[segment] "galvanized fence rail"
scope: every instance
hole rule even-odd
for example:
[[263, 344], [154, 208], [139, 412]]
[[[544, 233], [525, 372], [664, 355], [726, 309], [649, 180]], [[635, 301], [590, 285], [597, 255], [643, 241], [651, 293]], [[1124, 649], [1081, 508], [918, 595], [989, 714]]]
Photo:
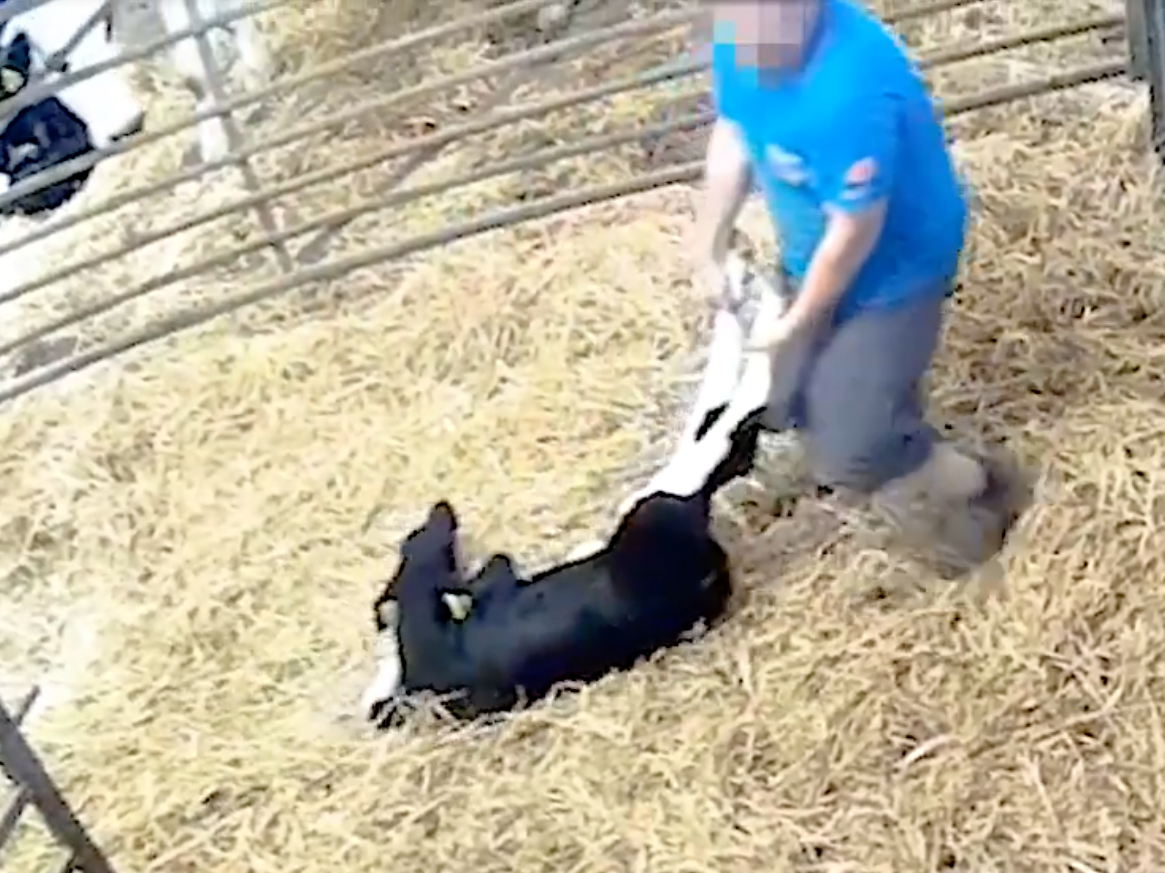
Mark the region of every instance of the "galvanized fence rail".
[[1129, 37], [1131, 70], [1136, 77], [1149, 84], [1153, 144], [1158, 154], [1165, 156], [1165, 3], [1160, 0], [1126, 0]]
[[[329, 241], [344, 227], [360, 217], [485, 181], [632, 144], [697, 130], [712, 122], [710, 111], [688, 113], [652, 124], [607, 131], [478, 166], [442, 180], [400, 187], [418, 168], [451, 146], [506, 127], [664, 83], [685, 80], [706, 70], [706, 59], [687, 55], [637, 74], [515, 105], [510, 98], [532, 75], [596, 48], [691, 26], [697, 13], [686, 9], [627, 19], [621, 4], [584, 26], [568, 19], [528, 49], [343, 108], [258, 141], [248, 141], [233, 117], [240, 110], [323, 81], [391, 55], [422, 49], [450, 36], [503, 23], [536, 12], [558, 0], [514, 0], [463, 19], [400, 36], [238, 96], [227, 96], [205, 37], [208, 30], [287, 1], [267, 0], [202, 21], [194, 0], [185, 0], [194, 25], [82, 71], [65, 71], [56, 82], [35, 82], [0, 110], [1, 115], [38, 100], [80, 79], [154, 56], [182, 39], [197, 36], [204, 61], [212, 72], [216, 109], [205, 110], [68, 162], [15, 185], [0, 197], [0, 207], [111, 157], [151, 144], [218, 115], [224, 119], [230, 147], [229, 156], [130, 187], [0, 246], [0, 258], [133, 203], [148, 209], [151, 199], [225, 166], [240, 169], [247, 192], [227, 204], [201, 209], [195, 203], [182, 219], [91, 256], [79, 258], [0, 293], [0, 306], [39, 292], [66, 278], [115, 261], [142, 247], [239, 212], [256, 215], [262, 234], [243, 243], [223, 246], [206, 257], [51, 319], [0, 345], [0, 356], [11, 355], [115, 309], [253, 253], [273, 252], [279, 275], [212, 303], [191, 307], [20, 375], [0, 389], [0, 403], [12, 400], [101, 361], [270, 298], [365, 267], [584, 206], [698, 179], [701, 162], [683, 161], [613, 183], [592, 185], [485, 212], [444, 228], [328, 261]], [[1159, 143], [1165, 124], [1165, 0], [1127, 0], [1127, 16], [1099, 15], [1083, 21], [1053, 24], [1022, 34], [930, 51], [920, 61], [928, 69], [1062, 38], [1127, 27], [1129, 57], [1091, 63], [1032, 82], [1003, 87], [945, 102], [948, 116], [1133, 73], [1150, 84]], [[501, 82], [468, 120], [404, 142], [392, 142], [350, 161], [302, 175], [266, 182], [253, 164], [254, 157], [338, 128], [372, 113], [406, 113], [422, 101], [485, 78]], [[38, 811], [70, 857], [64, 869], [110, 873], [109, 863], [88, 836], [19, 728], [36, 694], [10, 712], [0, 703], [0, 773], [15, 785], [15, 794], [0, 807], [0, 853], [29, 809]], [[271, 204], [278, 199], [401, 158], [407, 162], [374, 197], [288, 226], [280, 226]], [[930, 0], [892, 17], [897, 24], [975, 5], [980, 0]], [[0, 7], [1, 23], [54, 0], [6, 0]]]
[[59, 869], [60, 873], [79, 871], [83, 873], [113, 873], [110, 863], [92, 840], [22, 732], [21, 726], [35, 702], [39, 692], [34, 687], [10, 712], [0, 700], [0, 866], [6, 849], [11, 847], [19, 835], [18, 828], [30, 813], [39, 814], [59, 845], [67, 854]]
[[[0, 294], [0, 305], [14, 301], [66, 278], [117, 260], [141, 247], [245, 210], [257, 211], [263, 234], [251, 239], [53, 319], [0, 346], [2, 356], [179, 282], [262, 251], [275, 251], [282, 274], [209, 305], [193, 307], [16, 378], [0, 390], [0, 402], [11, 400], [91, 365], [261, 301], [377, 263], [400, 258], [461, 239], [595, 203], [697, 179], [699, 162], [681, 163], [615, 183], [587, 187], [492, 211], [443, 229], [326, 262], [327, 236], [357, 218], [481, 181], [655, 137], [697, 129], [711, 122], [709, 113], [697, 113], [519, 155], [442, 181], [398, 190], [288, 226], [278, 227], [269, 205], [275, 200], [395, 159], [412, 158], [418, 164], [450, 145], [527, 120], [704, 72], [703, 60], [682, 60], [632, 76], [519, 105], [501, 106], [514, 87], [497, 89], [499, 99], [464, 123], [364, 154], [357, 160], [265, 185], [248, 162], [257, 155], [302, 141], [378, 111], [405, 112], [422, 100], [489, 77], [510, 74], [514, 83], [533, 70], [614, 42], [632, 40], [690, 25], [697, 14], [685, 8], [572, 33], [478, 66], [379, 96], [257, 141], [245, 142], [231, 119], [234, 112], [389, 55], [420, 48], [455, 33], [498, 23], [545, 7], [555, 0], [518, 0], [466, 18], [392, 39], [237, 97], [227, 97], [218, 85], [218, 106], [74, 160], [14, 185], [0, 200], [1, 206], [111, 156], [150, 144], [219, 114], [229, 121], [230, 155], [129, 189], [0, 247], [0, 258], [44, 238], [131, 203], [143, 203], [207, 173], [230, 166], [243, 168], [248, 195], [225, 205], [191, 212], [183, 219], [92, 256], [73, 261]], [[946, 113], [952, 115], [1124, 75], [1131, 63], [1125, 58], [1089, 64], [1036, 81], [991, 90], [946, 102]], [[1084, 21], [1051, 25], [1023, 34], [940, 49], [921, 59], [924, 67], [933, 68], [1028, 45], [1122, 26], [1123, 15], [1099, 15]], [[66, 73], [58, 83], [37, 84], [18, 97], [27, 103], [72, 81], [150, 56], [180, 40], [249, 13], [245, 10], [225, 14], [83, 71]], [[978, 0], [933, 0], [892, 16], [896, 24], [974, 5]], [[0, 10], [0, 21], [17, 9], [34, 7], [51, 0], [9, 0]], [[315, 234], [293, 254], [288, 242]], [[285, 0], [266, 0], [251, 9], [271, 9]], [[1131, 52], [1135, 56], [1139, 37], [1134, 31]]]

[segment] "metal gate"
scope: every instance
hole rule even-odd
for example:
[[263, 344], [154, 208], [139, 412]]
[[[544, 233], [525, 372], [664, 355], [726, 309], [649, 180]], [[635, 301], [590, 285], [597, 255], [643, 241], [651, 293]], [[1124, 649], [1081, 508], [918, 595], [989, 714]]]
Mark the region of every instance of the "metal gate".
[[[94, 346], [80, 348], [67, 359], [28, 369], [0, 390], [0, 402], [11, 400], [64, 376], [188, 328], [316, 282], [334, 279], [357, 269], [586, 205], [697, 179], [699, 160], [673, 162], [623, 181], [568, 190], [471, 217], [440, 230], [328, 260], [328, 239], [341, 227], [363, 216], [502, 175], [541, 170], [556, 162], [606, 152], [630, 143], [652, 143], [701, 128], [711, 120], [707, 110], [670, 117], [661, 123], [612, 132], [514, 156], [441, 181], [399, 190], [378, 192], [363, 203], [280, 227], [271, 204], [307, 188], [333, 183], [368, 167], [403, 158], [402, 181], [419, 165], [450, 146], [556, 112], [671, 83], [678, 89], [696, 93], [692, 77], [705, 69], [704, 60], [683, 58], [627, 77], [517, 105], [503, 106], [519, 83], [600, 48], [639, 40], [690, 25], [697, 13], [687, 8], [630, 18], [622, 8], [567, 20], [538, 44], [471, 68], [377, 97], [357, 106], [328, 112], [317, 120], [247, 143], [231, 115], [266, 99], [282, 96], [389, 55], [417, 51], [456, 32], [490, 27], [559, 3], [549, 0], [521, 0], [353, 52], [349, 57], [287, 76], [255, 92], [227, 99], [219, 93], [234, 151], [229, 157], [139, 185], [0, 246], [0, 257], [129, 204], [144, 204], [179, 185], [228, 166], [240, 168], [249, 193], [213, 210], [193, 209], [182, 222], [132, 238], [105, 251], [50, 270], [0, 294], [1, 307], [67, 278], [109, 264], [130, 252], [235, 213], [254, 213], [263, 231], [258, 236], [54, 318], [0, 345], [0, 355], [11, 355], [180, 281], [257, 253], [273, 252], [281, 275], [252, 285], [208, 305], [188, 308]], [[377, 112], [406, 115], [430, 97], [488, 78], [501, 83], [468, 120], [392, 143], [358, 159], [298, 177], [267, 182], [254, 166], [257, 157]], [[1128, 63], [1123, 57], [1080, 66], [1042, 79], [990, 90], [946, 102], [950, 116], [1125, 74]], [[1032, 32], [935, 50], [921, 59], [927, 69], [1092, 31], [1120, 29], [1123, 17], [1112, 13], [1084, 21], [1050, 24]], [[16, 184], [0, 198], [0, 210], [19, 198], [110, 157], [147, 146], [217, 114], [208, 109], [192, 117], [140, 134]], [[116, 59], [63, 75], [55, 85], [37, 84], [17, 99], [33, 101], [62, 86], [153, 55], [194, 33], [206, 33], [207, 22], [197, 28], [168, 36]], [[933, 0], [887, 16], [898, 25], [975, 5], [976, 0]], [[7, 0], [1, 18], [52, 0]], [[226, 24], [248, 13], [237, 11], [217, 16], [211, 24]], [[272, 9], [287, 0], [268, 0], [255, 9]], [[293, 251], [291, 240], [307, 239]]]
[[21, 725], [37, 699], [38, 689], [34, 688], [23, 697], [13, 709], [9, 711], [0, 701], [0, 775], [7, 784], [0, 807], [0, 864], [7, 849], [16, 841], [18, 825], [29, 815], [40, 815], [56, 842], [66, 851], [66, 857], [59, 869], [60, 873], [76, 870], [85, 873], [112, 873], [112, 869], [103, 854], [94, 844], [21, 730]]
[[[620, 181], [571, 187], [467, 216], [448, 226], [333, 258], [329, 243], [340, 229], [361, 218], [490, 179], [543, 171], [556, 163], [633, 146], [666, 156], [669, 144], [710, 124], [712, 112], [698, 103], [702, 88], [694, 79], [707, 65], [697, 54], [683, 54], [635, 73], [517, 103], [511, 99], [524, 84], [600, 49], [622, 44], [631, 55], [646, 38], [688, 29], [697, 16], [689, 7], [636, 15], [623, 4], [518, 0], [357, 50], [339, 60], [293, 72], [253, 92], [228, 98], [220, 82], [213, 88], [218, 107], [143, 132], [14, 184], [0, 199], [0, 212], [25, 196], [108, 160], [150, 145], [222, 113], [232, 148], [228, 157], [131, 185], [100, 202], [85, 204], [0, 246], [0, 259], [133, 204], [147, 211], [156, 198], [207, 174], [233, 167], [240, 171], [247, 192], [225, 203], [206, 208], [195, 202], [180, 221], [113, 240], [101, 251], [68, 260], [0, 292], [0, 308], [68, 279], [104, 267], [136, 251], [237, 213], [254, 216], [260, 231], [239, 245], [224, 237], [217, 249], [191, 262], [133, 282], [106, 297], [56, 315], [0, 343], [0, 358], [21, 357], [24, 362], [0, 390], [0, 402], [12, 401], [75, 372], [246, 307], [385, 261], [402, 258], [466, 238], [596, 203], [699, 179], [702, 161], [684, 150]], [[322, 83], [386, 56], [422, 52], [430, 44], [459, 33], [492, 28], [555, 5], [567, 10], [530, 45], [475, 66], [380, 95], [353, 107], [325, 106], [307, 123], [249, 138], [234, 116], [242, 110]], [[436, 181], [402, 187], [410, 176], [449, 147], [558, 113], [662, 86], [672, 87], [675, 111], [654, 122], [579, 134], [568, 141], [528, 149]], [[40, 813], [70, 856], [63, 868], [109, 873], [109, 864], [88, 836], [18, 727], [36, 695], [31, 695], [10, 711], [0, 705], [0, 765], [16, 792], [0, 809], [0, 851], [26, 813]], [[353, 160], [282, 178], [266, 179], [260, 166], [263, 154], [333, 131], [375, 112], [410, 119], [434, 96], [485, 81], [493, 82], [490, 93], [460, 119], [425, 125]], [[211, 301], [186, 307], [91, 344], [81, 336], [85, 323], [173, 285], [254, 256], [270, 256], [275, 273]], [[1120, 33], [1125, 16], [1107, 13], [1084, 21], [1052, 23], [1031, 32], [931, 50], [920, 59], [926, 70], [1085, 33]], [[945, 113], [955, 115], [1124, 75], [1130, 63], [1123, 54], [1024, 83], [1010, 85], [946, 101]], [[373, 191], [359, 203], [286, 222], [277, 215], [279, 201], [315, 186], [339, 183], [356, 172], [394, 161], [401, 162], [390, 188]], [[228, 12], [83, 70], [65, 70], [54, 83], [34, 83], [13, 100], [26, 106], [74, 82], [153, 56], [179, 41], [288, 1], [268, 0], [249, 9]], [[1129, 0], [1134, 70], [1153, 84], [1155, 107], [1162, 103], [1161, 77], [1152, 73], [1156, 27], [1165, 35], [1159, 3]], [[977, 0], [931, 0], [887, 15], [898, 26], [977, 5]], [[8, 0], [0, 6], [0, 23], [45, 4], [68, 0]]]

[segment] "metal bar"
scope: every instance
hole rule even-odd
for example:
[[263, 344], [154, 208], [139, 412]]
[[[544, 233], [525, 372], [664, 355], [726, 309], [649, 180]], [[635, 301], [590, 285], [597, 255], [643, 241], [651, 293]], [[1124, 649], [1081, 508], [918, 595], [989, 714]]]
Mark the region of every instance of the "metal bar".
[[[93, 64], [76, 71], [68, 72], [50, 81], [43, 81], [32, 84], [10, 99], [5, 108], [19, 109], [38, 102], [46, 97], [54, 95], [68, 86], [94, 77], [108, 71], [127, 66], [136, 61], [153, 58], [164, 50], [188, 38], [197, 36], [200, 31], [190, 26], [146, 43], [136, 49], [119, 52], [117, 56]], [[224, 27], [235, 21], [286, 4], [292, 0], [258, 0], [252, 3], [213, 15], [205, 20], [205, 29]], [[8, 0], [0, 8], [0, 21], [6, 21], [14, 16], [9, 7], [17, 5], [23, 0]], [[52, 0], [39, 0], [34, 5], [43, 5]]]
[[1128, 44], [1131, 77], [1137, 81], [1147, 81], [1150, 77], [1151, 55], [1148, 43], [1148, 18], [1147, 7], [1152, 4], [1152, 0], [1125, 0], [1126, 18], [1126, 36]]
[[[454, 142], [447, 141], [433, 144], [413, 153], [405, 160], [405, 164], [384, 184], [374, 189], [372, 194], [380, 194], [397, 189], [411, 177], [441, 156]], [[295, 257], [297, 263], [316, 263], [324, 258], [329, 244], [349, 222], [344, 220], [320, 226], [316, 236], [299, 247]], [[488, 114], [508, 101], [524, 78], [517, 75], [494, 94], [482, 112]]]
[[921, 3], [906, 9], [895, 11], [883, 17], [887, 23], [894, 24], [920, 19], [971, 6], [984, 2], [984, 0], [932, 0], [932, 2]]
[[[32, 709], [41, 692], [39, 685], [34, 685], [20, 698], [11, 714], [13, 720], [18, 727], [22, 725]], [[11, 782], [15, 781], [4, 767], [0, 759], [0, 774], [7, 780]]]
[[702, 167], [701, 161], [656, 172], [620, 183], [589, 187], [565, 194], [491, 212], [485, 215], [447, 228], [355, 254], [329, 263], [302, 268], [294, 274], [259, 286], [209, 306], [179, 312], [104, 345], [30, 374], [0, 391], [0, 404], [60, 378], [138, 347], [307, 284], [338, 278], [352, 271], [402, 257], [491, 231], [564, 212], [580, 206], [603, 202], [696, 179]]
[[[264, 87], [230, 99], [221, 108], [236, 110], [261, 102], [269, 97], [289, 93], [302, 86], [341, 73], [382, 56], [420, 47], [466, 29], [488, 25], [525, 12], [539, 9], [559, 0], [515, 0], [486, 12], [398, 37], [347, 55], [343, 58], [317, 66], [297, 76], [283, 78]], [[115, 58], [95, 64], [64, 76], [38, 91], [33, 91], [31, 87], [21, 95], [31, 94], [34, 102], [69, 85], [136, 61], [152, 58], [160, 52], [197, 33], [193, 28], [186, 28], [166, 37], [154, 40], [132, 51], [124, 51]], [[193, 127], [214, 113], [207, 111], [125, 141], [124, 147], [109, 154], [119, 154]], [[290, 0], [260, 0], [241, 11], [236, 10], [206, 19], [208, 29], [228, 24], [241, 18], [285, 4]]]
[[[0, 293], [0, 304], [14, 300], [83, 270], [87, 270], [122, 257], [144, 246], [232, 214], [311, 187], [329, 182], [387, 161], [434, 148], [442, 148], [456, 140], [479, 135], [509, 124], [532, 119], [552, 112], [691, 75], [701, 68], [700, 61], [692, 60], [684, 64], [665, 65], [651, 72], [510, 108], [430, 135], [395, 144], [368, 154], [358, 160], [293, 179], [216, 208], [198, 213], [111, 250], [71, 263]], [[960, 46], [931, 53], [920, 60], [920, 66], [925, 69], [1039, 41], [1110, 26], [1114, 16], [1104, 16], [1079, 25], [1056, 26], [976, 45]], [[38, 230], [10, 244], [0, 244], [0, 257], [60, 230], [62, 224]], [[166, 185], [166, 179], [153, 187]]]
[[18, 783], [30, 793], [34, 804], [57, 839], [65, 845], [75, 857], [77, 865], [89, 873], [113, 873], [108, 861], [92, 841], [48, 774], [43, 763], [26, 741], [15, 721], [4, 706], [0, 703], [0, 758]]
[[[341, 178], [387, 161], [491, 131], [521, 121], [533, 119], [550, 113], [685, 76], [690, 71], [679, 68], [661, 70], [646, 76], [633, 76], [566, 94], [504, 109], [484, 117], [429, 135], [389, 146], [350, 162], [302, 176], [270, 187], [264, 191], [191, 216], [158, 231], [139, 236], [132, 242], [43, 274], [38, 279], [15, 286], [0, 294], [0, 304], [12, 301], [78, 272], [92, 268], [124, 256], [146, 244], [156, 242], [197, 226], [234, 214], [243, 209]], [[0, 257], [20, 246], [15, 244], [11, 248], [0, 245]]]
[[[187, 309], [100, 346], [17, 379], [0, 391], [0, 403], [9, 401], [102, 361], [310, 283], [331, 280], [356, 270], [492, 231], [561, 213], [585, 205], [604, 202], [669, 186], [697, 181], [702, 171], [702, 160], [664, 169], [624, 182], [594, 186], [495, 211], [457, 225], [359, 253], [328, 263], [299, 269], [296, 274], [255, 286], [240, 294], [208, 306]], [[946, 115], [955, 115], [1053, 91], [1120, 76], [1126, 72], [1126, 61], [1093, 64], [1056, 75], [1042, 81], [1009, 86], [950, 101], [946, 107]]]
[[[472, 69], [431, 80], [379, 98], [368, 100], [342, 112], [334, 113], [309, 125], [295, 127], [256, 146], [247, 146], [228, 159], [207, 162], [190, 174], [175, 174], [176, 182], [198, 177], [230, 165], [233, 161], [263, 153], [359, 120], [372, 112], [387, 110], [407, 101], [519, 69], [528, 64], [553, 61], [565, 52], [587, 49], [628, 36], [636, 36], [672, 27], [692, 16], [690, 12], [667, 12], [557, 41], [476, 66]], [[141, 133], [67, 162], [17, 183], [0, 196], [0, 207], [87, 168], [96, 167], [103, 157], [117, 155], [191, 127], [190, 119], [204, 120], [215, 117], [220, 111], [237, 109], [238, 100], [226, 100], [223, 106], [193, 114], [180, 124], [169, 125], [150, 133]]]
[[991, 40], [952, 46], [928, 53], [920, 63], [925, 68], [951, 64], [967, 60], [991, 55], [1042, 42], [1048, 42], [1063, 38], [1082, 35], [1095, 30], [1103, 30], [1118, 26], [1123, 22], [1123, 17], [1117, 13], [1097, 16], [1078, 22], [1048, 26]]
[[0, 853], [11, 839], [17, 828], [25, 811], [32, 804], [32, 794], [23, 786], [19, 784], [9, 798], [8, 804], [0, 808]]
[[111, 7], [112, 0], [106, 0], [82, 25], [62, 47], [48, 55], [43, 62], [47, 70], [59, 73], [65, 72], [68, 57], [80, 43], [103, 19], [112, 14]]
[[[301, 224], [279, 231], [278, 240], [287, 240], [343, 222], [350, 222], [362, 216], [509, 174], [543, 167], [555, 162], [629, 144], [645, 138], [698, 129], [711, 123], [714, 114], [708, 112], [672, 120], [657, 125], [593, 137], [483, 167], [443, 181], [403, 189], [378, 200], [370, 200], [355, 206], [329, 212]], [[219, 266], [224, 266], [269, 244], [273, 241], [262, 237], [148, 281], [123, 292], [55, 318], [0, 346], [0, 356], [6, 355], [61, 329], [78, 324], [139, 298]]]
[[[242, 108], [267, 96], [277, 95], [292, 88], [344, 70], [353, 65], [358, 58], [371, 59], [391, 49], [413, 48], [416, 43], [431, 41], [423, 38], [448, 35], [467, 27], [492, 23], [509, 15], [543, 6], [556, 0], [519, 0], [477, 16], [417, 33], [354, 54], [343, 60], [318, 67], [306, 75], [284, 80], [243, 97], [226, 100], [219, 108], [232, 110]], [[30, 232], [13, 243], [0, 244], [0, 256], [149, 196], [169, 190], [184, 182], [194, 180], [208, 171], [203, 167], [174, 174], [159, 181], [124, 192]], [[124, 153], [137, 147], [184, 130], [213, 115], [212, 111], [200, 111], [185, 122], [125, 140], [126, 147], [101, 151], [102, 157]], [[72, 169], [52, 177], [45, 175], [42, 187], [73, 173]], [[28, 191], [36, 191], [39, 187], [30, 187]]]
[[[226, 96], [222, 81], [221, 71], [211, 49], [204, 22], [198, 8], [197, 0], [184, 0], [184, 4], [193, 24], [202, 28], [196, 39], [200, 59], [207, 74], [206, 88], [217, 109], [225, 101]], [[244, 140], [231, 110], [224, 110], [219, 118], [227, 137], [228, 147], [232, 154], [243, 147]], [[278, 231], [278, 224], [270, 205], [270, 198], [255, 204], [254, 211], [262, 229], [269, 237]], [[234, 164], [243, 178], [246, 188], [254, 195], [262, 189], [262, 184], [250, 161], [244, 157], [238, 159]], [[276, 243], [272, 248], [278, 266], [285, 274], [295, 270], [295, 263], [284, 245]]]
[[1005, 86], [945, 102], [944, 108], [946, 116], [952, 116], [1021, 100], [1127, 75], [1128, 69], [1127, 59], [1116, 61], [1104, 61], [1051, 75], [1041, 80]]
[[1143, 6], [1145, 30], [1145, 43], [1147, 47], [1147, 77], [1149, 82], [1152, 140], [1154, 148], [1160, 155], [1165, 156], [1165, 2], [1161, 0], [1142, 0]]
[[[411, 177], [446, 151], [454, 143], [446, 143], [432, 146], [414, 153], [385, 183], [374, 186], [371, 192], [372, 196], [384, 196], [396, 191]], [[322, 227], [315, 235], [300, 246], [296, 255], [297, 262], [303, 264], [318, 263], [326, 257], [331, 243], [350, 222], [349, 218]], [[528, 80], [534, 70], [547, 70], [546, 63], [536, 63], [518, 69], [505, 80], [475, 114], [479, 117], [492, 113], [510, 101], [518, 88]], [[560, 38], [569, 31], [573, 23], [573, 15], [568, 15], [565, 20], [557, 24], [549, 31], [541, 32], [539, 42], [546, 43]]]
[[[293, 81], [299, 85], [386, 53], [424, 45], [461, 30], [494, 22], [529, 11], [537, 11], [561, 0], [517, 0], [496, 7], [488, 11], [422, 30], [358, 52], [344, 61], [334, 62]], [[985, 0], [933, 0], [905, 9], [895, 11], [884, 17], [886, 21], [893, 24], [931, 16], [980, 3]], [[143, 59], [196, 33], [192, 27], [148, 43], [133, 52], [127, 52], [119, 62], [115, 61], [95, 67], [91, 75], [134, 61]], [[221, 27], [248, 16], [285, 4], [289, 0], [257, 0], [257, 2], [216, 14], [205, 20], [210, 28]], [[0, 26], [29, 11], [47, 5], [54, 0], [6, 0], [0, 7]], [[701, 14], [694, 10], [689, 13], [692, 21]], [[70, 84], [86, 77], [80, 76], [66, 83]], [[34, 102], [48, 95], [37, 95]]]
[[[0, 809], [0, 858], [2, 858], [4, 849], [9, 843], [18, 826], [25, 811], [32, 802], [32, 796], [25, 786], [16, 781], [4, 766], [2, 757], [0, 757], [0, 771], [13, 785], [14, 790], [10, 793], [8, 803]], [[34, 685], [17, 703], [10, 715], [12, 722], [19, 728], [27, 717], [39, 696], [41, 687]]]
[[[490, 76], [509, 73], [530, 64], [556, 60], [563, 53], [587, 49], [618, 39], [673, 27], [691, 17], [689, 11], [672, 11], [557, 41], [486, 63], [472, 69], [442, 77], [378, 98], [362, 102], [354, 107], [325, 117], [314, 123], [294, 128], [258, 144], [244, 147], [228, 158], [209, 162], [191, 173], [172, 176], [173, 184], [199, 177], [236, 161], [291, 144], [317, 133], [327, 132], [377, 111], [392, 109], [401, 103], [474, 82]], [[0, 199], [0, 207], [82, 170], [96, 165], [103, 158], [128, 151], [137, 146], [154, 141], [191, 126], [188, 118], [185, 122], [134, 136], [47, 170], [12, 186]], [[225, 109], [235, 109], [238, 101], [226, 100], [221, 108], [196, 112], [191, 118], [202, 120], [216, 116]]]
[[[1049, 42], [1060, 38], [1080, 35], [1096, 30], [1105, 30], [1121, 22], [1120, 16], [1106, 15], [1078, 23], [1045, 27], [993, 40], [952, 46], [929, 52], [921, 56], [918, 62], [920, 69], [927, 71], [943, 66], [992, 55], [1001, 52], [1041, 42]], [[1121, 66], [1122, 62], [1114, 61], [1101, 65], [1101, 69], [1108, 70]], [[1036, 80], [1037, 87], [1044, 87], [1044, 83], [1058, 81], [1054, 75], [1051, 79]], [[989, 95], [996, 92], [988, 91], [982, 93]], [[1074, 71], [1069, 71], [1068, 75], [1074, 75]]]
[[[393, 105], [521, 67], [524, 63], [536, 63], [554, 58], [554, 46], [563, 52], [581, 50], [643, 31], [690, 23], [699, 13], [689, 11], [645, 18], [639, 23], [649, 25], [628, 33], [626, 24], [600, 28], [590, 34], [550, 43], [546, 46], [512, 54], [506, 58], [411, 88], [295, 129], [281, 137], [247, 149], [233, 157], [249, 157], [285, 145]], [[360, 51], [346, 58], [225, 101], [218, 110], [235, 110], [344, 70], [380, 55], [423, 45], [465, 28], [496, 22], [524, 11], [541, 8], [556, 0], [520, 0], [487, 12], [400, 38]], [[21, 181], [0, 197], [0, 207], [105, 160], [186, 130], [215, 115], [215, 110], [201, 110], [181, 121], [130, 137]], [[125, 192], [56, 223], [53, 228], [34, 232], [7, 246], [0, 246], [0, 255], [40, 238], [155, 193], [167, 190], [230, 164], [229, 158], [173, 175], [162, 181]], [[937, 0], [886, 17], [890, 23], [898, 23], [976, 4], [983, 0]], [[139, 52], [125, 53], [122, 60], [134, 60], [153, 55], [159, 47], [177, 43], [178, 38], [153, 41]], [[87, 76], [118, 66], [119, 62], [103, 62], [86, 69]], [[262, 10], [288, 1], [267, 0], [249, 8]], [[243, 15], [235, 14], [207, 19], [215, 24], [235, 20]], [[707, 58], [697, 58], [694, 73], [707, 67]], [[184, 36], [194, 33], [189, 29], [177, 32]], [[669, 23], [659, 24], [660, 17], [668, 19]]]
[[21, 726], [28, 715], [39, 698], [41, 691], [40, 685], [34, 685], [18, 702], [11, 714], [13, 720], [17, 726]]

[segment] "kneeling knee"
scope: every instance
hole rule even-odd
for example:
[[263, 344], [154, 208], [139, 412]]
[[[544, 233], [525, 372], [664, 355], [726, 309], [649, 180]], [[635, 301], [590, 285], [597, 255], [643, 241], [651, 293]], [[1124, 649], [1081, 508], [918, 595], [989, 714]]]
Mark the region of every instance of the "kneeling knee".
[[930, 441], [921, 434], [906, 436], [899, 434], [865, 434], [855, 430], [839, 433], [812, 433], [810, 437], [810, 457], [813, 474], [818, 484], [871, 495], [891, 482], [913, 473], [925, 463], [931, 450]]

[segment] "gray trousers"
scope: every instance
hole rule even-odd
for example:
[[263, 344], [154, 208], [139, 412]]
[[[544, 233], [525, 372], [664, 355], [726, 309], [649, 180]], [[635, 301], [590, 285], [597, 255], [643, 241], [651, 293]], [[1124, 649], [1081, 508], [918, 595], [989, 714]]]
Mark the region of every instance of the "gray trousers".
[[803, 435], [813, 475], [818, 484], [872, 493], [893, 480], [914, 472], [926, 461], [939, 435], [923, 418], [923, 378], [928, 371], [938, 343], [946, 307], [948, 282], [902, 306], [859, 313], [837, 326], [822, 328], [816, 335], [803, 337], [801, 348], [784, 360], [775, 361], [771, 401], [763, 423], [768, 430], [796, 429]]

